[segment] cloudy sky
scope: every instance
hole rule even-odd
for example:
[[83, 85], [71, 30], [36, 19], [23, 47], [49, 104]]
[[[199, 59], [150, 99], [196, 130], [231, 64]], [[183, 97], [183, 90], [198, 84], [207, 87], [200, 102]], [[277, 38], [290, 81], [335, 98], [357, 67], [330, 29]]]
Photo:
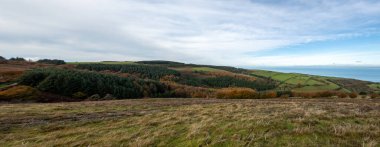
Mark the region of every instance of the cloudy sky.
[[137, 60], [170, 60], [191, 63], [243, 66], [313, 65], [380, 65], [380, 1], [376, 0], [312, 0], [207, 0], [0, 0], [0, 56], [9, 57], [19, 56], [33, 59], [44, 58], [56, 58], [68, 61]]

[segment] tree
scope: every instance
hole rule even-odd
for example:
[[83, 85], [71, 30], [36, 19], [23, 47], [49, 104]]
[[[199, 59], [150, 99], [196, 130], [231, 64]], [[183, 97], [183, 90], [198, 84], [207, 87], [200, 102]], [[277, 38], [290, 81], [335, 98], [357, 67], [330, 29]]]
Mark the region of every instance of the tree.
[[51, 59], [43, 59], [36, 61], [39, 63], [49, 64], [60, 65], [65, 64], [67, 63], [63, 60]]
[[24, 58], [20, 57], [13, 57], [8, 60], [12, 61], [26, 61]]

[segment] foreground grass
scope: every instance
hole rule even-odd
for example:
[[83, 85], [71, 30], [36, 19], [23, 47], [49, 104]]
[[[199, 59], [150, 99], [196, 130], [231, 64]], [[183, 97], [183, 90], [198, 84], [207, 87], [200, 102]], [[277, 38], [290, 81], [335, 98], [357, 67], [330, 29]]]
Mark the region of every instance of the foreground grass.
[[260, 100], [228, 100], [206, 99], [146, 99], [142, 100], [130, 100], [95, 102], [64, 103], [46, 104], [0, 104], [0, 145], [5, 146], [119, 146], [260, 146], [379, 146], [380, 140], [380, 100], [338, 99], [282, 99]]

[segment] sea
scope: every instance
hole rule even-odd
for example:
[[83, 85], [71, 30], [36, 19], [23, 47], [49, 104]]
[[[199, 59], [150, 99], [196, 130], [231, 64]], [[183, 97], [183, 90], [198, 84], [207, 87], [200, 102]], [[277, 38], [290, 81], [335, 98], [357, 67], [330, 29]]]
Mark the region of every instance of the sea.
[[380, 66], [378, 67], [370, 66], [372, 67], [366, 66], [288, 66], [276, 67], [262, 66], [260, 67], [250, 67], [250, 69], [257, 69], [275, 71], [289, 73], [298, 73], [314, 75], [326, 76], [335, 77], [348, 78], [361, 80], [375, 82], [380, 82]]

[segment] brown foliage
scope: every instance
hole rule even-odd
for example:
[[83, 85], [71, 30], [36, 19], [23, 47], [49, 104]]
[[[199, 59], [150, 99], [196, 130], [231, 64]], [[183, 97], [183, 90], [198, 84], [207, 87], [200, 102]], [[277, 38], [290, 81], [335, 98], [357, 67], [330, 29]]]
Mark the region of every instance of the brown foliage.
[[17, 86], [13, 87], [3, 91], [0, 91], [0, 101], [37, 101], [40, 95], [39, 91], [31, 87], [27, 86]]
[[345, 93], [342, 92], [337, 95], [339, 98], [347, 98], [349, 96]]
[[1, 71], [0, 74], [0, 82], [8, 82], [13, 81], [15, 80], [23, 74], [23, 71]]
[[373, 99], [376, 98], [380, 98], [380, 95], [376, 93], [374, 93], [369, 96]]
[[251, 99], [259, 97], [255, 90], [248, 88], [224, 88], [219, 90], [218, 90], [216, 94], [216, 97], [222, 99]]
[[190, 98], [215, 98], [215, 91], [214, 89], [199, 87], [190, 86], [178, 84], [174, 82], [169, 81], [165, 81], [161, 80], [161, 82], [165, 83], [173, 92], [171, 96], [173, 97]]
[[345, 98], [349, 95], [348, 94], [344, 92], [334, 91], [324, 91], [320, 92], [294, 92], [291, 94], [295, 97], [308, 98], [327, 98], [334, 97]]
[[259, 98], [264, 98], [262, 99], [269, 98], [277, 98], [278, 96], [277, 97], [277, 92], [273, 91], [268, 91], [266, 92], [262, 92], [258, 93], [260, 94]]
[[358, 96], [358, 94], [354, 92], [352, 93], [350, 93], [349, 96], [351, 98], [357, 98]]

